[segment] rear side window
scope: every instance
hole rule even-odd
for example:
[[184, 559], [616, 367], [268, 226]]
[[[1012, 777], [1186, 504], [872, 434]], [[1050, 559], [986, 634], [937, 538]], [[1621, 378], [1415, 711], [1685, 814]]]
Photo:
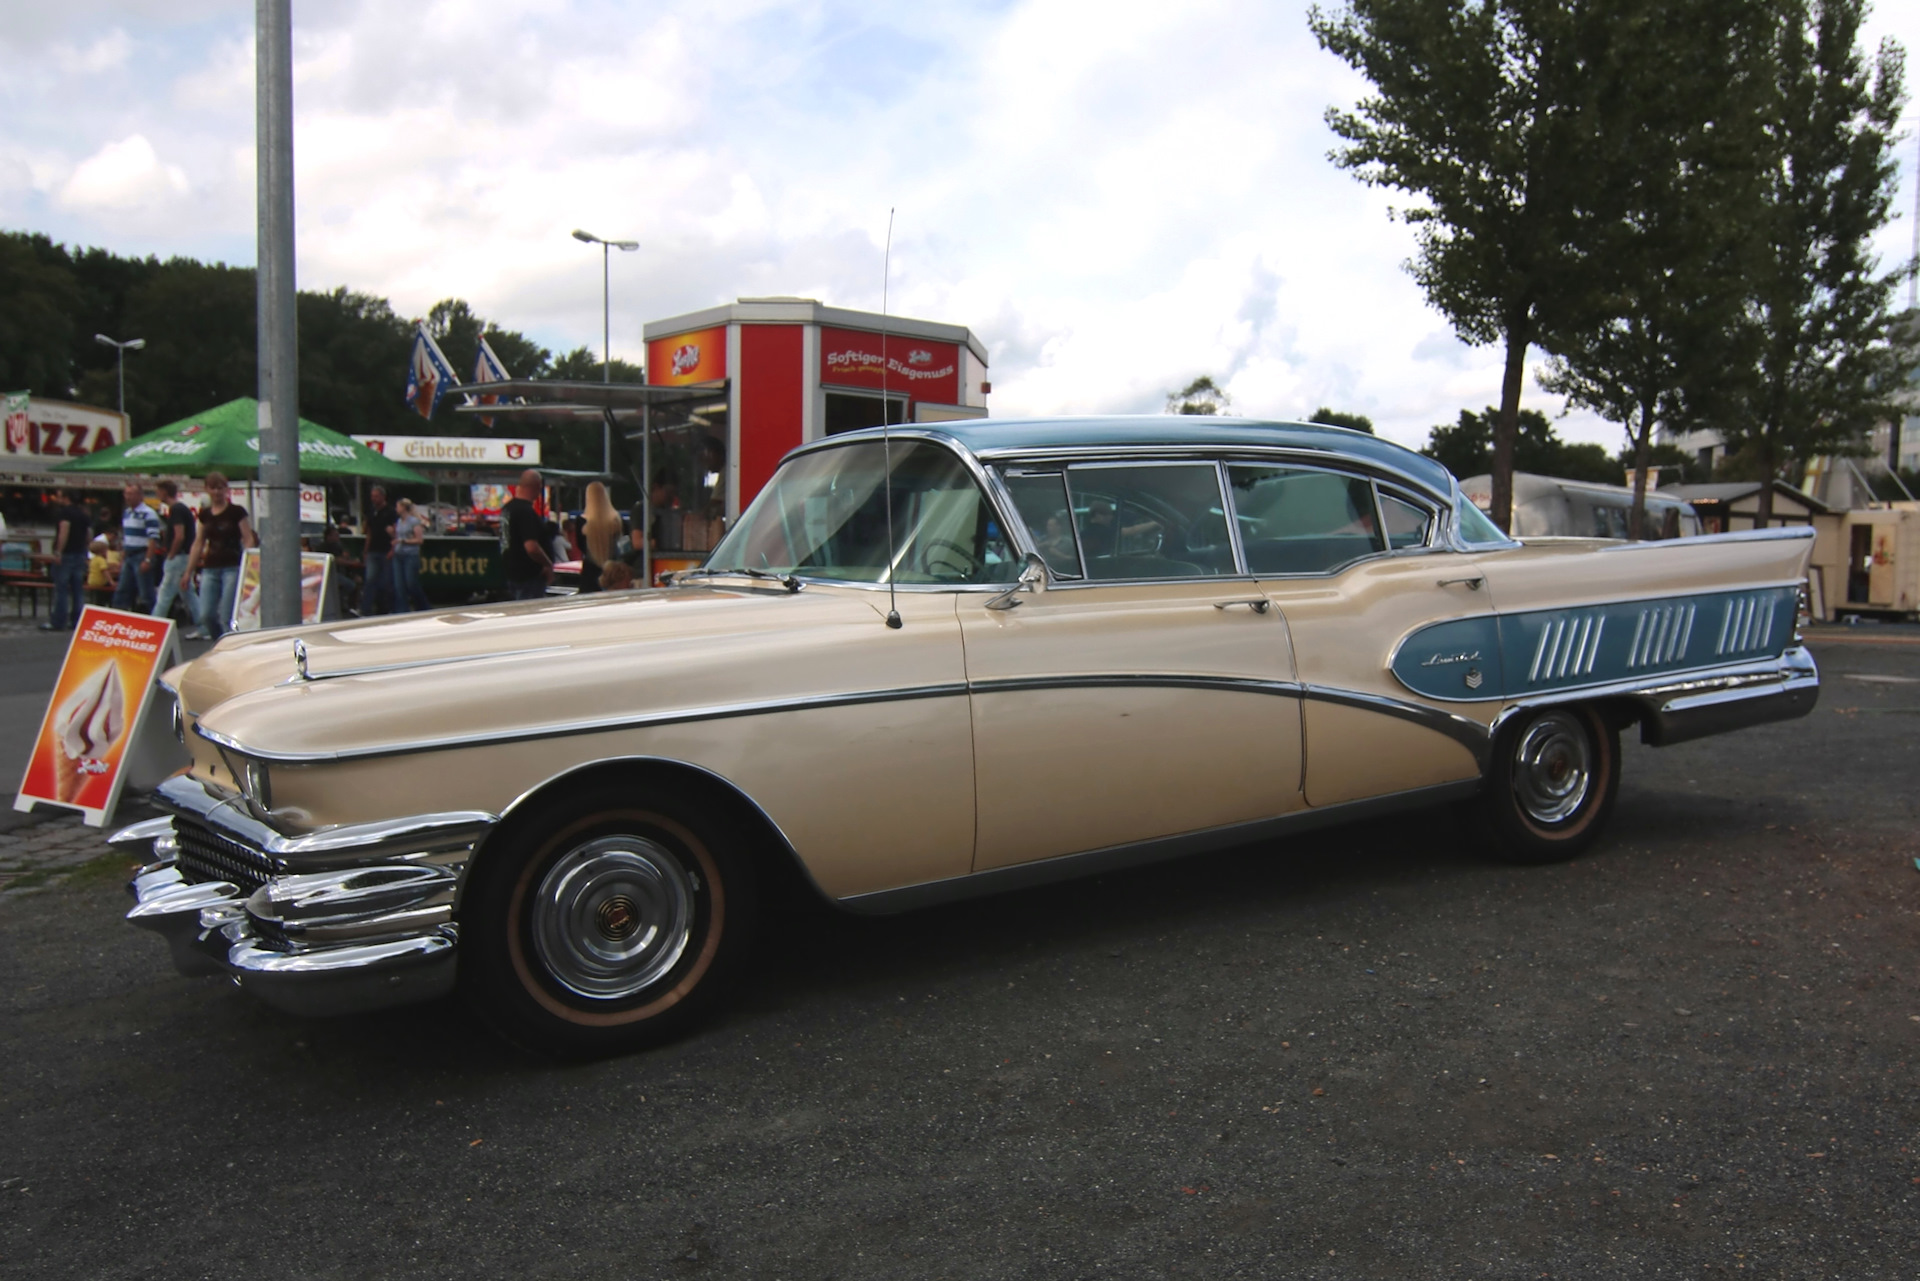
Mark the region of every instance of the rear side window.
[[1323, 573], [1385, 548], [1368, 481], [1317, 470], [1239, 464], [1228, 467], [1233, 503], [1249, 571], [1257, 576]]
[[1177, 579], [1229, 575], [1237, 572], [1215, 465], [1167, 463], [1118, 466], [1074, 466], [1067, 471], [1075, 530], [1089, 580]]

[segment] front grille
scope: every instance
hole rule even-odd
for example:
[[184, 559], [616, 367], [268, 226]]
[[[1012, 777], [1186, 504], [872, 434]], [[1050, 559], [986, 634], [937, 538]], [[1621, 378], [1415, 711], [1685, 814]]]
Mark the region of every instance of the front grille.
[[185, 816], [176, 816], [173, 821], [177, 845], [176, 867], [185, 879], [193, 882], [228, 881], [248, 892], [258, 888], [280, 871], [267, 855], [215, 832], [207, 826]]

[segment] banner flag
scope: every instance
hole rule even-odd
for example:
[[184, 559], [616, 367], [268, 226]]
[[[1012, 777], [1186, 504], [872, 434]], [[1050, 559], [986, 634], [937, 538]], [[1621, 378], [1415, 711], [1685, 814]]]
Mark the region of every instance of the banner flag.
[[155, 699], [156, 675], [177, 660], [173, 621], [88, 605], [81, 613], [14, 803], [18, 811], [44, 803], [80, 810], [87, 825], [99, 827], [112, 815], [124, 783], [129, 752]]
[[410, 363], [405, 398], [409, 406], [423, 418], [430, 419], [443, 395], [458, 385], [448, 362], [427, 330], [422, 321], [417, 325]]
[[[483, 334], [477, 350], [473, 381], [477, 383], [508, 381], [511, 377], [498, 357], [491, 348]], [[469, 403], [476, 401], [481, 404], [500, 404], [500, 398], [493, 394], [484, 394], [477, 397], [469, 397]], [[495, 424], [492, 415], [481, 415], [478, 420], [485, 426], [490, 428]]]

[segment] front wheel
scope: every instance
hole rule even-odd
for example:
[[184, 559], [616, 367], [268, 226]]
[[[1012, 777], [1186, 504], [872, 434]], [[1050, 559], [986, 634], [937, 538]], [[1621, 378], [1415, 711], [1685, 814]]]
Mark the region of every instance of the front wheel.
[[741, 964], [753, 918], [753, 880], [737, 839], [722, 819], [689, 813], [645, 791], [609, 788], [536, 813], [487, 849], [473, 873], [461, 915], [461, 983], [480, 1016], [511, 1040], [538, 1052], [571, 1056], [611, 1053], [658, 1043], [681, 1033], [708, 1008]]
[[1497, 856], [1515, 863], [1545, 863], [1573, 857], [1593, 842], [1610, 816], [1617, 796], [1620, 758], [1618, 733], [1590, 707], [1549, 707], [1520, 716], [1499, 734], [1478, 812]]

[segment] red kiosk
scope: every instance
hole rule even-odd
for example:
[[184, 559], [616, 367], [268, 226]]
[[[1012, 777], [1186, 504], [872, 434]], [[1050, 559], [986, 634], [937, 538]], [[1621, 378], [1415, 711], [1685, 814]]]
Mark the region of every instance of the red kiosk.
[[645, 324], [647, 384], [697, 393], [681, 403], [651, 408], [650, 504], [655, 518], [656, 572], [696, 565], [768, 480], [781, 457], [795, 447], [836, 433], [883, 423], [929, 423], [987, 416], [987, 351], [966, 327], [829, 307], [809, 298], [753, 298]]

